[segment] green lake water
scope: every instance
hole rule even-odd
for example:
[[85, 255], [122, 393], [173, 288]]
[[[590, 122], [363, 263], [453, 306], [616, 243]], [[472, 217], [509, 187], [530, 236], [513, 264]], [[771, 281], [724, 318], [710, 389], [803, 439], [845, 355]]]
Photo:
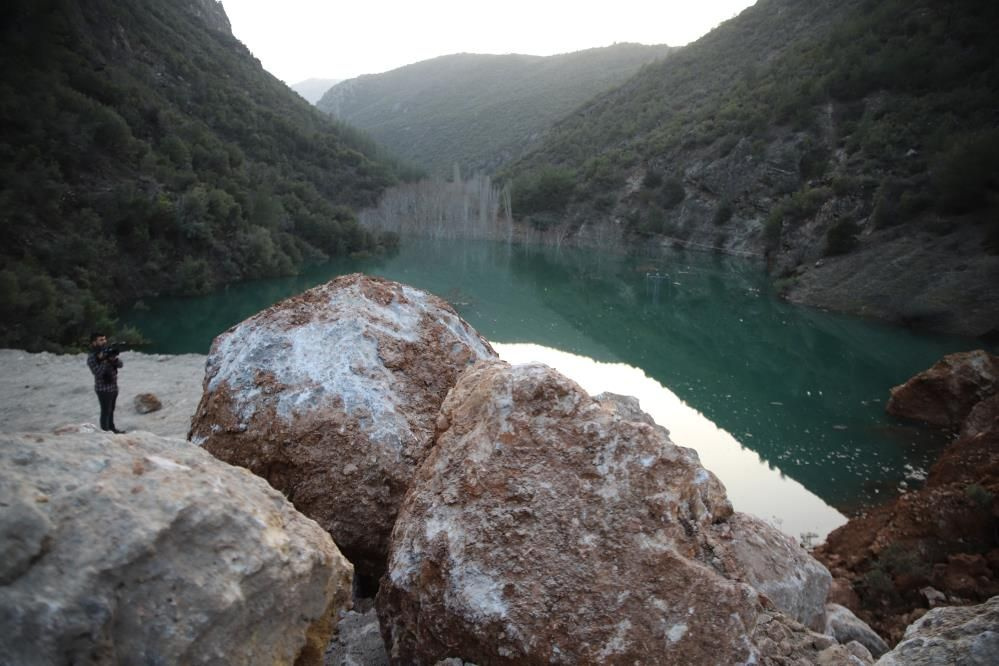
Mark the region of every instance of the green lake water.
[[[646, 410], [671, 431], [677, 443], [698, 449], [705, 464], [726, 483], [737, 509], [749, 510], [795, 534], [810, 530], [823, 535], [846, 515], [917, 485], [943, 444], [942, 438], [884, 415], [888, 390], [936, 362], [943, 354], [982, 347], [973, 340], [921, 334], [860, 319], [789, 305], [776, 298], [761, 264], [749, 260], [681, 251], [606, 257], [592, 250], [513, 246], [496, 242], [404, 240], [403, 248], [392, 257], [338, 260], [312, 268], [298, 277], [243, 283], [201, 298], [157, 300], [123, 318], [154, 341], [145, 351], [163, 353], [207, 353], [214, 336], [274, 302], [342, 274], [359, 271], [404, 282], [444, 297], [511, 362], [538, 360], [558, 368], [594, 393], [606, 390], [638, 396]], [[825, 508], [808, 509], [813, 496], [832, 513], [817, 517]]]

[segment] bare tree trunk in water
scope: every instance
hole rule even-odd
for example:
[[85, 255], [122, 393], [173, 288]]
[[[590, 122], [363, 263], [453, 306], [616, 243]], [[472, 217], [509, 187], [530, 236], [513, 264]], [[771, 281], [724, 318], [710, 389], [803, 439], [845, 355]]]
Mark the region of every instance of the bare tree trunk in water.
[[[397, 233], [428, 236], [434, 238], [476, 238], [506, 240], [512, 239], [512, 217], [510, 213], [509, 192], [502, 192], [485, 176], [477, 175], [468, 181], [447, 181], [436, 179], [401, 185], [391, 188], [384, 193], [376, 208], [360, 211], [359, 220], [365, 228], [375, 231], [393, 231]], [[460, 172], [456, 164], [455, 175], [459, 176]]]

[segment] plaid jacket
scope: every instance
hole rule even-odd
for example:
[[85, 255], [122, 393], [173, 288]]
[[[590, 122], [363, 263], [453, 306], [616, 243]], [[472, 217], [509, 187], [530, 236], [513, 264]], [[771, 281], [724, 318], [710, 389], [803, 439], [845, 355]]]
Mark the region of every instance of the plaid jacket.
[[95, 378], [95, 391], [100, 392], [118, 392], [117, 379], [117, 369], [123, 366], [123, 362], [119, 358], [98, 360], [96, 351], [91, 351], [88, 355], [87, 360], [87, 364]]

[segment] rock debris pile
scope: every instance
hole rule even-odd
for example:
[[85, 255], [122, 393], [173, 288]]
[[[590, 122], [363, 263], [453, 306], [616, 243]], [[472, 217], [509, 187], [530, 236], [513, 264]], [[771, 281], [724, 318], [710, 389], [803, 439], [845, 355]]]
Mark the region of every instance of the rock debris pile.
[[[830, 601], [830, 572], [790, 538], [759, 519], [734, 511], [719, 480], [629, 398], [610, 394], [591, 396], [575, 383], [542, 364], [510, 366], [444, 300], [391, 281], [350, 274], [283, 301], [221, 334], [213, 344], [188, 442], [140, 434], [70, 433], [3, 437], [0, 446], [0, 663], [51, 663], [65, 657], [79, 663], [416, 664], [870, 664], [889, 647], [860, 617]], [[372, 595], [377, 597], [350, 611], [351, 599]], [[973, 617], [973, 627], [994, 615], [991, 608]], [[989, 423], [995, 414], [982, 409], [976, 422]]]
[[871, 658], [859, 643], [846, 647], [812, 630], [823, 627], [830, 574], [798, 545], [762, 521], [734, 512], [718, 479], [701, 466], [695, 452], [678, 446], [629, 398], [605, 395], [593, 398], [571, 381], [543, 365], [511, 366], [496, 360], [490, 345], [438, 298], [397, 283], [351, 274], [273, 306], [218, 337], [208, 358], [203, 397], [192, 424], [191, 439], [217, 456], [260, 474], [327, 530], [361, 574], [382, 576], [376, 607], [391, 662], [432, 664], [449, 658], [478, 663], [660, 663], [788, 658], [805, 655], [843, 664]]

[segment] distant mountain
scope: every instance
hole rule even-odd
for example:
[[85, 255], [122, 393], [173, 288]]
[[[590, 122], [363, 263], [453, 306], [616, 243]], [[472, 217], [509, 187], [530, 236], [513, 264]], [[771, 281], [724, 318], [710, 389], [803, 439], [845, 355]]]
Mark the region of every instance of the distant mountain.
[[315, 105], [329, 89], [341, 81], [342, 79], [309, 78], [291, 85], [290, 87], [309, 102], [311, 104]]
[[403, 170], [381, 157], [368, 137], [332, 121], [271, 76], [232, 34], [220, 2], [207, 0], [9, 0], [0, 11], [0, 201], [4, 235], [0, 250], [0, 347], [55, 350], [76, 346], [95, 328], [112, 328], [116, 308], [156, 294], [195, 294], [234, 280], [294, 273], [304, 262], [339, 253], [377, 250], [379, 241], [357, 225], [352, 208], [373, 204], [387, 185], [397, 182]]
[[616, 45], [554, 56], [456, 54], [439, 57], [383, 73], [347, 80], [333, 87], [317, 103], [318, 108], [366, 131], [391, 152], [438, 175], [449, 175], [456, 162], [463, 171], [492, 170], [521, 153], [541, 131], [588, 99], [625, 81], [643, 66], [671, 54], [671, 46]]
[[999, 4], [991, 1], [937, 2], [929, 0], [761, 0], [709, 34], [583, 106], [550, 128], [532, 152], [507, 167], [502, 176], [513, 185], [514, 214], [544, 227], [559, 223], [584, 232], [590, 222], [614, 220], [635, 238], [764, 255], [771, 271], [790, 300], [946, 331], [999, 339], [999, 44], [992, 33], [999, 22]]

